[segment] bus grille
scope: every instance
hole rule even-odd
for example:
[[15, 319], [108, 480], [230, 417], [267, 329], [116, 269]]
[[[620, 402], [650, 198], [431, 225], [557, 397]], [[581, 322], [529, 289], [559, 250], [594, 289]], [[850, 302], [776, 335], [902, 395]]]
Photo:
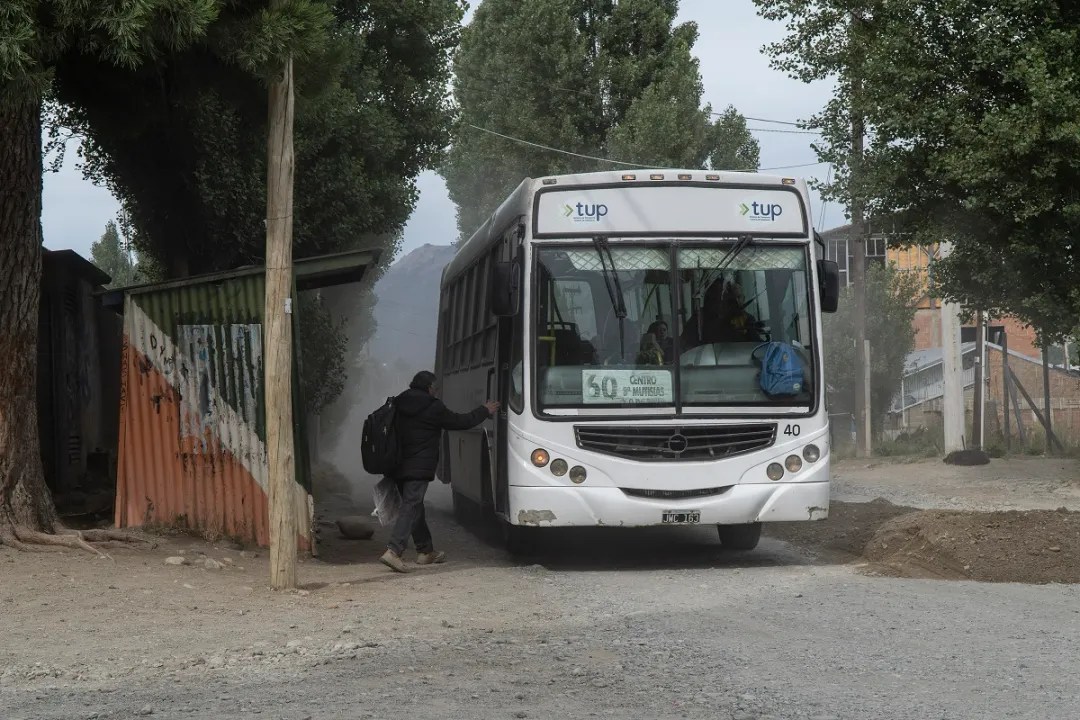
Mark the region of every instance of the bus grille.
[[629, 496], [652, 499], [688, 499], [713, 496], [722, 494], [730, 490], [732, 486], [725, 486], [721, 487], [687, 490], [662, 490], [648, 489], [620, 488], [623, 493]]
[[775, 441], [776, 428], [774, 424], [752, 424], [703, 426], [574, 426], [578, 446], [583, 449], [624, 458], [645, 461], [685, 461], [722, 459], [770, 447]]

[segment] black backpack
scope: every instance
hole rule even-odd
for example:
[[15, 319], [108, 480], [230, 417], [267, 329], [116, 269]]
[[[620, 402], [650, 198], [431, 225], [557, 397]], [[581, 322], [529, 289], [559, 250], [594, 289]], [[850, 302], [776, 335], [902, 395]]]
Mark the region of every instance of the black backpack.
[[395, 397], [388, 397], [386, 403], [375, 410], [365, 420], [362, 432], [361, 450], [363, 467], [369, 473], [375, 475], [388, 475], [393, 473], [400, 463], [400, 452], [395, 425], [396, 411], [394, 404]]

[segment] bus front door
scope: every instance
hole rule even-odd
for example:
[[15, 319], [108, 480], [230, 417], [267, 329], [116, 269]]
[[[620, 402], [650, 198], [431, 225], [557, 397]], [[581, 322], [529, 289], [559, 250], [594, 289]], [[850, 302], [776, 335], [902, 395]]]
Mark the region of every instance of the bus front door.
[[497, 329], [496, 356], [496, 363], [492, 371], [492, 383], [495, 393], [492, 398], [500, 402], [500, 408], [493, 422], [493, 442], [490, 451], [490, 467], [494, 469], [492, 473], [494, 506], [496, 514], [505, 515], [508, 511], [508, 410], [507, 403], [510, 385], [510, 356], [513, 322], [512, 318], [500, 318]]

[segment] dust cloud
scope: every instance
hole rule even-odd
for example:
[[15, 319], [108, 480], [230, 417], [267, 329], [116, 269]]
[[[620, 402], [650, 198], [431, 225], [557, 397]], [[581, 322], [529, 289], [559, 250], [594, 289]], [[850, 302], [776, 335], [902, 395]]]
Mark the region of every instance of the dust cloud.
[[372, 488], [379, 479], [364, 472], [359, 447], [363, 424], [368, 414], [392, 396], [403, 391], [417, 370], [434, 369], [439, 291], [442, 270], [453, 256], [454, 248], [448, 245], [425, 245], [398, 259], [373, 286], [366, 282], [325, 289], [321, 292], [335, 320], [344, 322], [342, 330], [346, 336], [345, 381], [341, 395], [317, 417], [309, 418], [308, 429], [317, 522], [330, 522], [346, 514], [367, 515], [372, 511]]

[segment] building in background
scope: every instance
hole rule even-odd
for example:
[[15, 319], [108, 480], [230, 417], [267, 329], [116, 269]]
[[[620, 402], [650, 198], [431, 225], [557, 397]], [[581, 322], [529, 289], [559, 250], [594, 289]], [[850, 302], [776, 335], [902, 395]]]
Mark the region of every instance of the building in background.
[[[942, 300], [929, 294], [929, 268], [937, 252], [937, 247], [915, 246], [903, 247], [902, 234], [890, 228], [879, 229], [872, 226], [866, 250], [867, 266], [891, 264], [900, 270], [918, 274], [927, 293], [919, 298], [914, 321], [916, 351], [941, 347], [940, 309]], [[1007, 334], [1009, 349], [1030, 358], [1041, 359], [1041, 350], [1037, 343], [1035, 330], [1013, 317], [988, 319], [992, 328], [987, 340], [1001, 343], [1000, 332]], [[851, 248], [849, 240], [851, 224], [821, 232], [826, 248], [826, 257], [839, 263], [842, 285], [850, 284]], [[963, 341], [974, 340], [974, 326], [968, 323], [962, 331]], [[994, 327], [998, 331], [995, 338]]]
[[[872, 228], [866, 245], [867, 266], [891, 264], [899, 270], [918, 274], [926, 291], [918, 300], [914, 319], [915, 345], [906, 362], [901, 387], [890, 408], [885, 425], [886, 436], [892, 436], [912, 429], [940, 427], [944, 389], [942, 374], [941, 300], [929, 293], [929, 272], [938, 247], [903, 246], [902, 234], [890, 228]], [[1003, 440], [1007, 424], [1013, 442], [1020, 440], [1019, 426], [1024, 428], [1023, 437], [1028, 446], [1042, 446], [1043, 432], [1035, 413], [1018, 388], [1022, 386], [1042, 412], [1043, 392], [1042, 355], [1034, 329], [1013, 317], [988, 318], [986, 358], [986, 437], [989, 444], [995, 437]], [[1049, 348], [1051, 413], [1052, 425], [1062, 440], [1080, 444], [1080, 375], [1067, 358], [1076, 351], [1058, 346]], [[846, 225], [821, 232], [827, 258], [837, 262], [841, 272], [841, 283], [850, 284], [851, 246], [849, 239], [852, 226]], [[972, 427], [976, 327], [970, 322], [961, 328], [963, 378], [968, 430]], [[1018, 384], [1013, 383], [1011, 394], [1006, 394], [1003, 346], [1007, 343], [1008, 365]]]

